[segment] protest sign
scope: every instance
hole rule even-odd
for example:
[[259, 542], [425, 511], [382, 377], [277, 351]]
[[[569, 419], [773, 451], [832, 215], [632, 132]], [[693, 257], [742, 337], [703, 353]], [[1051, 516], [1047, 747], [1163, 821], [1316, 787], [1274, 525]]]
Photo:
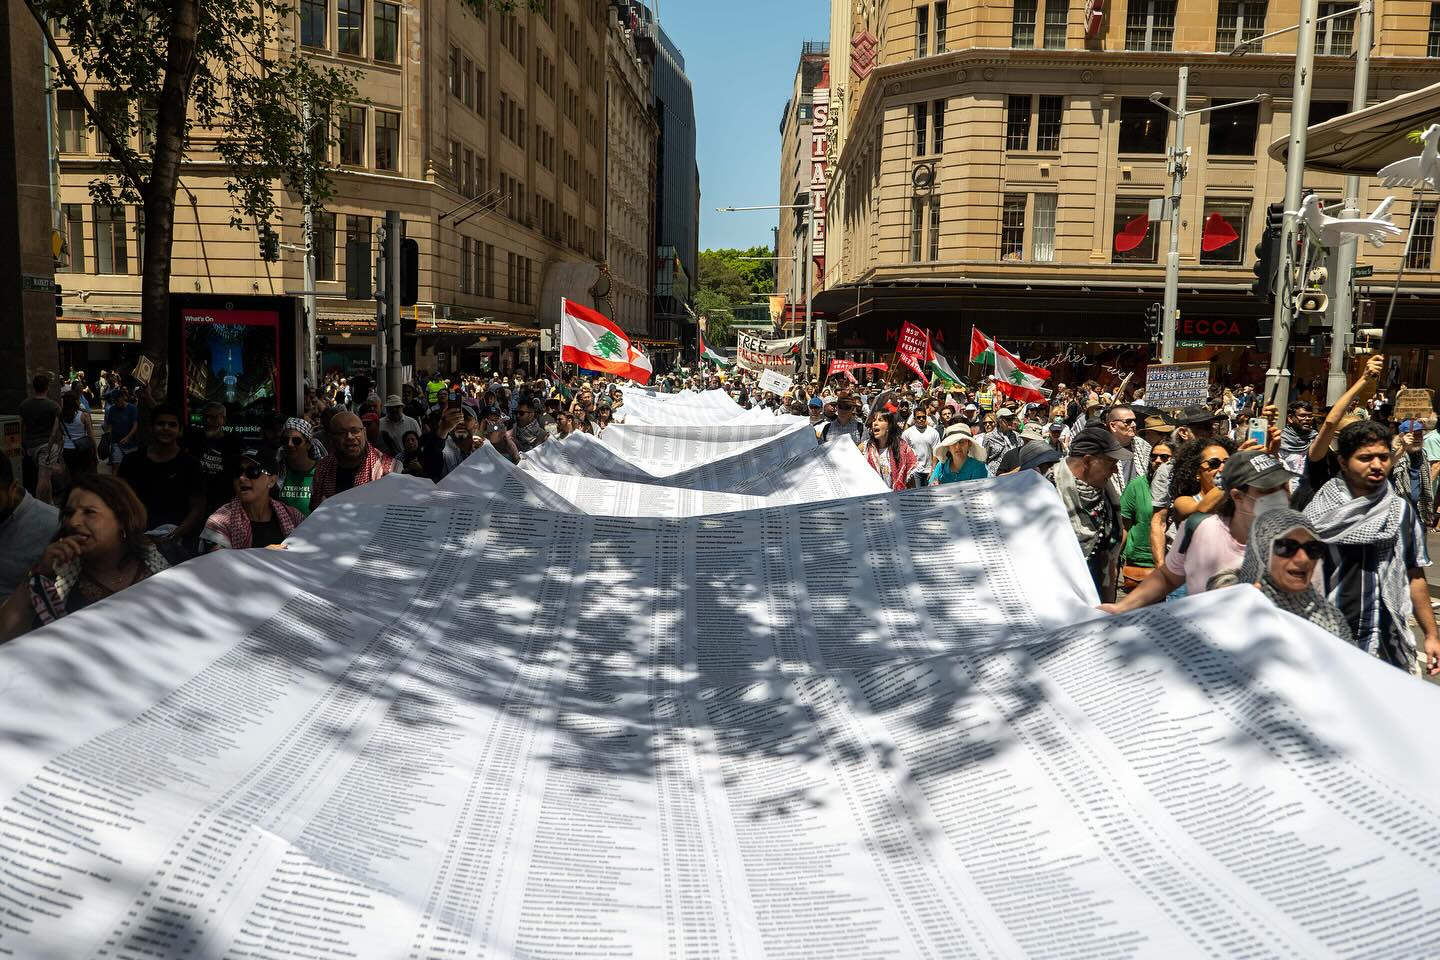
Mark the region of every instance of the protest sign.
[[772, 369], [766, 369], [761, 372], [757, 385], [759, 390], [768, 391], [777, 395], [782, 395], [790, 391], [793, 385], [792, 379], [779, 373]]
[[1147, 368], [1144, 401], [1146, 405], [1166, 410], [1208, 403], [1210, 382], [1210, 366], [1208, 362], [1170, 364], [1154, 364]]

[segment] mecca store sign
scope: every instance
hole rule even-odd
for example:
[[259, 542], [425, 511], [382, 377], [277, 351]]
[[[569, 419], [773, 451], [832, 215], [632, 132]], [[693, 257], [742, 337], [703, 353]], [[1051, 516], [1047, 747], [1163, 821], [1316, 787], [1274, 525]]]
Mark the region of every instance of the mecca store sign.
[[1258, 319], [1254, 317], [1215, 317], [1202, 315], [1186, 316], [1182, 314], [1176, 325], [1176, 339], [1178, 343], [1201, 345], [1255, 344], [1258, 333]]

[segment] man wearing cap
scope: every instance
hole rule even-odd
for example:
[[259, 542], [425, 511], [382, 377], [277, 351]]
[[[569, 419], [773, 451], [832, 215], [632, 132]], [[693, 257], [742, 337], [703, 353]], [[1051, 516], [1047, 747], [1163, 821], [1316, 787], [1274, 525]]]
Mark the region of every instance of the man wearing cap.
[[915, 408], [912, 424], [902, 432], [901, 439], [908, 443], [918, 459], [908, 481], [910, 486], [926, 486], [935, 465], [935, 448], [942, 438], [931, 424], [927, 413], [923, 406]]
[[312, 513], [330, 496], [373, 481], [396, 470], [396, 460], [368, 442], [365, 425], [358, 416], [347, 411], [334, 415], [330, 422], [330, 433], [336, 445], [333, 451], [319, 462], [312, 485], [311, 504]]
[[822, 443], [832, 442], [839, 438], [848, 438], [858, 447], [864, 435], [863, 425], [856, 417], [858, 403], [849, 395], [838, 398], [836, 405], [836, 418], [822, 428], [819, 436]]
[[1206, 592], [1218, 574], [1238, 570], [1243, 560], [1250, 531], [1256, 517], [1270, 511], [1289, 508], [1289, 483], [1297, 477], [1287, 469], [1274, 454], [1261, 450], [1246, 450], [1230, 455], [1216, 482], [1225, 495], [1214, 513], [1186, 524], [1160, 565], [1121, 602], [1101, 605], [1106, 612], [1120, 613], [1157, 603], [1184, 584], [1189, 595]]
[[392, 456], [398, 456], [403, 450], [403, 437], [406, 432], [421, 433], [421, 428], [417, 421], [404, 413], [402, 397], [392, 394], [385, 398], [385, 415], [379, 426], [381, 450]]
[[996, 412], [996, 422], [995, 429], [985, 434], [981, 438], [987, 452], [987, 467], [993, 477], [997, 473], [1000, 458], [1009, 450], [1018, 448], [1025, 442], [1019, 435], [1016, 429], [1017, 423], [1016, 411], [1009, 407], [1003, 407]]
[[1071, 524], [1101, 599], [1106, 602], [1114, 599], [1116, 587], [1116, 564], [1121, 543], [1121, 532], [1118, 497], [1109, 481], [1120, 458], [1129, 454], [1112, 432], [1101, 426], [1091, 426], [1077, 432], [1072, 440], [1067, 458], [1052, 468], [1051, 477], [1070, 518]]
[[824, 401], [818, 396], [812, 395], [807, 402], [808, 419], [818, 438], [823, 427], [828, 422], [824, 415]]
[[1417, 419], [1405, 419], [1398, 426], [1394, 465], [1391, 472], [1391, 481], [1397, 492], [1404, 496], [1425, 524], [1430, 525], [1433, 519], [1433, 501], [1423, 447], [1424, 423]]
[[233, 485], [236, 496], [210, 515], [200, 536], [202, 550], [261, 548], [280, 544], [303, 519], [301, 512], [277, 499], [276, 457], [273, 450], [250, 447], [242, 451]]

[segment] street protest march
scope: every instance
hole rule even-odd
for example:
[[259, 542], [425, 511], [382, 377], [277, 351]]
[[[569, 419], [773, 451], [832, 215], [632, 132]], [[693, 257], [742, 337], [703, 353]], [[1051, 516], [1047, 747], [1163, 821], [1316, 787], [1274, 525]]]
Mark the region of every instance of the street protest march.
[[[532, 420], [461, 442], [442, 479], [379, 469], [318, 502], [275, 549], [218, 549], [168, 567], [0, 646], [0, 957], [53, 960], [87, 957], [1211, 957], [1440, 956], [1440, 925], [1426, 900], [1440, 889], [1440, 764], [1429, 761], [1437, 691], [1247, 581], [1148, 605], [1106, 604], [1072, 504], [1076, 484], [1027, 468], [943, 483], [947, 448], [984, 458], [984, 440], [947, 423], [942, 448], [916, 469], [943, 479], [897, 489], [871, 449], [889, 412], [877, 411], [860, 446], [819, 410], [854, 402], [820, 393], [810, 415], [743, 406], [725, 389], [645, 389], [615, 385], [616, 422], [594, 433], [555, 434], [512, 456]], [[1092, 424], [1046, 462], [1103, 488], [1119, 450]], [[263, 483], [277, 456], [250, 452], [243, 478]], [[1247, 458], [1251, 486], [1281, 469], [1264, 453]]]

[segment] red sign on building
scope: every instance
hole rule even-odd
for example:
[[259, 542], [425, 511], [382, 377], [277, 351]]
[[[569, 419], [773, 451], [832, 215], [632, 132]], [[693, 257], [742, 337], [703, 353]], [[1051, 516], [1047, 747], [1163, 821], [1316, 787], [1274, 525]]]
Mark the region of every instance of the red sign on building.
[[878, 45], [878, 38], [867, 30], [863, 30], [852, 37], [851, 43], [852, 49], [850, 61], [850, 69], [858, 80], [864, 80], [872, 71], [875, 65]]
[[114, 323], [86, 322], [83, 327], [87, 336], [129, 338], [132, 327], [128, 324]]
[[1087, 0], [1084, 12], [1084, 22], [1086, 37], [1092, 40], [1098, 38], [1103, 29], [1104, 13], [1104, 0]]

